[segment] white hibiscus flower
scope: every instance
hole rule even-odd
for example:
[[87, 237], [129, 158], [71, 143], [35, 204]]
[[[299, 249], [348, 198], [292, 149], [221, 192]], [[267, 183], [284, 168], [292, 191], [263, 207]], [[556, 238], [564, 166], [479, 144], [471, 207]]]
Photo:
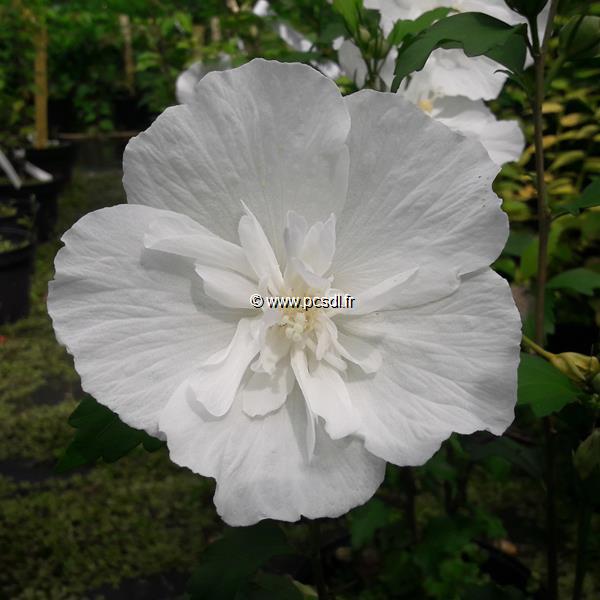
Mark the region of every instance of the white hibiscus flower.
[[[474, 57], [467, 57], [461, 49], [436, 49], [431, 55], [424, 68], [412, 75], [410, 85], [419, 88], [428, 88], [436, 97], [453, 96], [461, 96], [471, 100], [491, 100], [498, 97], [506, 80], [507, 75], [499, 71], [505, 69], [500, 64], [484, 56]], [[509, 8], [503, 0], [365, 0], [365, 7], [379, 10], [381, 17], [381, 24], [387, 36], [395, 22], [402, 19], [414, 19], [426, 12], [441, 7], [447, 7], [459, 12], [478, 12], [487, 14], [511, 25], [526, 23], [526, 19]], [[539, 16], [538, 23], [543, 31], [548, 15], [548, 7]]]
[[[514, 418], [520, 322], [507, 283], [488, 268], [505, 243], [509, 226], [490, 185], [498, 170], [480, 146], [440, 125], [397, 95], [363, 91], [344, 99], [332, 82], [308, 66], [255, 60], [235, 70], [210, 73], [200, 81], [193, 102], [167, 109], [148, 130], [130, 142], [123, 157], [128, 204], [88, 213], [64, 235], [47, 301], [57, 335], [73, 355], [84, 389], [132, 426], [166, 438], [172, 461], [217, 480], [215, 503], [220, 514], [231, 525], [247, 525], [264, 518], [287, 520], [340, 515], [371, 497], [383, 479], [386, 460], [399, 465], [422, 465], [452, 432], [469, 433], [483, 428], [500, 435]], [[250, 308], [250, 295], [330, 295], [338, 291], [355, 296], [356, 309], [264, 310]]]
[[[478, 140], [484, 146], [492, 160], [499, 165], [518, 160], [525, 148], [525, 138], [517, 120], [499, 120], [482, 100], [474, 100], [461, 96], [440, 96], [434, 83], [431, 79], [431, 70], [426, 77], [421, 77], [396, 92], [406, 98], [426, 112], [429, 116], [443, 123], [451, 129], [467, 137]], [[367, 75], [367, 69], [359, 49], [352, 42], [345, 40], [338, 50], [339, 61], [345, 73], [354, 80], [359, 88], [363, 86]], [[384, 85], [389, 89], [393, 81], [396, 52], [394, 48], [381, 67], [379, 74]], [[468, 73], [457, 70], [463, 77], [468, 78]]]

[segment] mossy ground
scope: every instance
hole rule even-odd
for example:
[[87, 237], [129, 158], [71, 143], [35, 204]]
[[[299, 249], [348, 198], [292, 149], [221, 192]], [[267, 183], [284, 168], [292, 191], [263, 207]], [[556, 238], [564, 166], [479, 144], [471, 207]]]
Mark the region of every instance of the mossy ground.
[[[139, 449], [115, 464], [100, 464], [68, 476], [56, 476], [53, 470], [56, 459], [71, 439], [73, 430], [66, 421], [82, 396], [78, 377], [66, 352], [56, 341], [46, 307], [47, 285], [53, 274], [53, 259], [60, 245], [58, 234], [55, 239], [38, 247], [32, 290], [31, 316], [12, 325], [0, 327], [0, 549], [0, 598], [61, 600], [92, 597], [128, 597], [147, 579], [159, 574], [165, 575], [153, 584], [165, 589], [180, 587], [210, 535], [220, 526], [211, 501], [212, 483], [170, 463], [165, 449], [152, 454]], [[119, 170], [93, 174], [78, 173], [60, 199], [59, 233], [65, 230], [82, 215], [92, 210], [124, 201]], [[122, 590], [133, 579], [135, 586]]]

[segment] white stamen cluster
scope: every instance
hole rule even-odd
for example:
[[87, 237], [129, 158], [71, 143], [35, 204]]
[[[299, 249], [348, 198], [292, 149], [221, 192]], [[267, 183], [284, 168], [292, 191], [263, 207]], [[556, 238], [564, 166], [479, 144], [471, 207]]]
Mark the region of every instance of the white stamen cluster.
[[302, 312], [297, 311], [292, 315], [288, 314], [284, 315], [279, 324], [286, 329], [284, 331], [286, 337], [294, 342], [301, 342], [304, 334], [308, 328], [308, 321], [306, 315]]

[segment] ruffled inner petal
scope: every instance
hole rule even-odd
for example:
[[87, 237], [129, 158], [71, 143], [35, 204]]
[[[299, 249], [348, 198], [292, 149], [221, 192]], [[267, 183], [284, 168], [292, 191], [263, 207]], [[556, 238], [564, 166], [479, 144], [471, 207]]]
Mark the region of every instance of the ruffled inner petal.
[[284, 243], [288, 260], [292, 257], [298, 257], [301, 253], [308, 226], [306, 219], [294, 211], [288, 211], [286, 218], [286, 226], [284, 232]]
[[194, 224], [194, 227], [186, 227], [184, 231], [173, 231], [171, 225], [167, 219], [159, 219], [151, 223], [147, 233], [144, 237], [144, 246], [148, 249], [157, 250], [193, 259], [200, 264], [232, 270], [247, 276], [252, 276], [252, 270], [241, 247], [225, 240], [213, 234], [200, 225], [195, 223], [190, 219], [182, 215], [181, 217]]
[[241, 391], [243, 407], [244, 412], [251, 417], [262, 417], [280, 408], [285, 402], [295, 383], [294, 374], [288, 363], [282, 362], [272, 374], [264, 373], [253, 373], [249, 379], [243, 386]]
[[247, 258], [259, 281], [266, 281], [272, 291], [282, 290], [283, 286], [283, 280], [277, 259], [272, 247], [259, 222], [249, 209], [244, 205], [245, 210], [247, 214], [242, 217], [239, 224], [239, 238]]
[[205, 293], [212, 298], [224, 306], [231, 308], [251, 309], [250, 297], [258, 292], [258, 285], [242, 275], [228, 270], [201, 265], [196, 265], [196, 271], [203, 280]]
[[302, 248], [300, 257], [305, 264], [309, 266], [314, 273], [321, 276], [330, 268], [335, 250], [335, 217], [332, 213], [327, 221], [314, 223], [306, 234]]
[[220, 417], [227, 413], [232, 405], [249, 364], [259, 350], [258, 339], [254, 330], [252, 321], [248, 319], [241, 319], [233, 339], [222, 361], [217, 364], [203, 364], [198, 370], [188, 381], [189, 390], [193, 400], [203, 405], [206, 410], [214, 416]]
[[418, 266], [409, 270], [402, 272], [390, 277], [366, 290], [359, 295], [357, 299], [356, 307], [348, 310], [350, 315], [362, 315], [374, 312], [381, 309], [392, 306], [397, 297], [402, 295], [404, 286], [418, 273]]
[[325, 428], [329, 436], [334, 440], [350, 435], [358, 429], [358, 418], [349, 396], [346, 386], [336, 369], [320, 361], [309, 371], [308, 363], [305, 351], [294, 347], [291, 354], [291, 364], [298, 383], [311, 412], [325, 419]]

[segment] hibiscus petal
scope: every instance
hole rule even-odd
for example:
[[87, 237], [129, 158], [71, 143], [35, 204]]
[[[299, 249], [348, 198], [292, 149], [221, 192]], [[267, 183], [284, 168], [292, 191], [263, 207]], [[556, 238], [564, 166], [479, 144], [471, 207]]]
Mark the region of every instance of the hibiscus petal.
[[357, 365], [367, 374], [374, 373], [381, 367], [383, 358], [381, 352], [371, 343], [364, 338], [360, 338], [353, 335], [347, 335], [338, 328], [337, 338], [334, 342], [336, 349], [340, 352], [341, 356]]
[[351, 40], [344, 40], [338, 50], [338, 60], [346, 76], [350, 78], [356, 85], [359, 89], [363, 87], [367, 76], [367, 68], [360, 50]]
[[237, 225], [243, 213], [240, 199], [244, 200], [262, 225], [279, 259], [284, 256], [282, 235], [288, 210], [300, 206], [309, 223], [325, 219], [343, 204], [347, 192], [348, 150], [345, 144], [350, 124], [348, 112], [335, 84], [307, 65], [278, 63], [256, 59], [241, 67], [230, 71], [209, 73], [197, 84], [195, 97], [190, 104], [170, 108], [157, 118], [151, 127], [128, 143], [124, 157], [124, 182], [129, 202], [170, 209], [187, 214], [227, 241], [237, 241]]
[[336, 441], [331, 440], [319, 423], [316, 427], [316, 444], [312, 461], [307, 460], [307, 419], [304, 400], [296, 387], [281, 409], [262, 418], [251, 418], [244, 414], [237, 402], [223, 419], [204, 417], [191, 409], [181, 388], [173, 397], [161, 415], [160, 429], [166, 434], [171, 460], [203, 475], [217, 478], [215, 501], [219, 514], [230, 525], [245, 526], [266, 518], [296, 522], [302, 515], [308, 518], [336, 517], [367, 501], [374, 493], [384, 478], [385, 462], [366, 451], [361, 440], [351, 437]]
[[306, 219], [294, 211], [288, 211], [286, 218], [286, 226], [284, 232], [284, 239], [287, 261], [291, 258], [300, 256], [302, 248], [308, 227]]
[[503, 67], [498, 63], [484, 56], [469, 57], [460, 49], [436, 49], [431, 54], [423, 70], [417, 72], [412, 75], [408, 88], [413, 93], [419, 93], [424, 89], [443, 96], [463, 96], [473, 100], [491, 100], [498, 97], [507, 79], [507, 75], [499, 71]]
[[204, 227], [184, 215], [169, 212], [169, 215], [152, 222], [144, 238], [144, 244], [146, 248], [170, 253], [194, 259], [200, 264], [225, 269], [230, 269], [247, 276], [252, 276], [252, 271], [243, 249], [238, 245], [224, 240], [213, 234]]
[[299, 285], [301, 290], [302, 288], [322, 291], [325, 292], [330, 286], [331, 282], [331, 278], [320, 277], [316, 274], [306, 265], [299, 259], [293, 258], [288, 265], [288, 269], [286, 269], [286, 283], [296, 289], [295, 285]]
[[455, 287], [456, 275], [471, 272], [491, 264], [504, 246], [508, 233], [508, 221], [500, 206], [500, 200], [491, 190], [491, 184], [499, 169], [490, 159], [481, 145], [451, 131], [396, 95], [363, 91], [346, 98], [353, 118], [349, 143], [351, 154], [351, 171], [348, 202], [338, 217], [336, 251], [333, 268], [336, 286], [354, 295], [394, 275], [415, 267], [420, 268], [414, 286], [420, 278], [426, 282], [432, 299], [448, 293]]
[[269, 373], [273, 373], [277, 364], [283, 357], [288, 355], [291, 344], [290, 339], [283, 335], [279, 328], [271, 326], [266, 329], [263, 334], [263, 344], [261, 348], [258, 364], [259, 368]]
[[500, 435], [513, 420], [516, 397], [516, 375], [519, 356], [520, 320], [506, 281], [487, 268], [482, 272], [464, 277], [458, 291], [444, 299], [419, 307], [370, 315], [353, 320], [349, 328], [354, 335], [377, 335], [383, 356], [382, 367], [369, 379], [352, 367], [348, 369], [347, 384], [353, 403], [360, 416], [361, 429], [367, 449], [391, 462], [401, 465], [423, 464], [452, 432], [467, 434], [483, 428]]
[[264, 416], [280, 408], [284, 403], [294, 387], [295, 381], [293, 372], [289, 365], [281, 363], [272, 374], [264, 373], [253, 373], [249, 379], [243, 386], [241, 392], [243, 406], [243, 410], [249, 417]]
[[114, 411], [129, 425], [156, 434], [158, 414], [180, 383], [196, 370], [198, 364], [212, 353], [228, 344], [235, 330], [240, 314], [217, 306], [203, 294], [200, 280], [186, 261], [174, 256], [146, 251], [143, 245], [144, 236], [152, 222], [162, 218], [179, 219], [179, 215], [143, 206], [121, 205], [90, 213], [77, 222], [62, 238], [65, 245], [57, 254], [55, 279], [49, 285], [48, 308], [58, 338], [74, 357], [76, 368], [82, 379], [83, 389]]
[[434, 100], [431, 116], [448, 127], [466, 136], [476, 139], [481, 142], [494, 162], [499, 165], [519, 159], [525, 147], [525, 137], [516, 121], [500, 121], [482, 101], [474, 101], [461, 97], [449, 97]]
[[251, 266], [259, 281], [266, 281], [268, 286], [274, 290], [281, 290], [283, 285], [283, 280], [277, 259], [274, 253], [270, 243], [257, 219], [244, 203], [245, 210], [247, 214], [240, 219], [238, 230], [241, 245]]
[[210, 360], [208, 364], [202, 364], [188, 381], [192, 399], [201, 404], [212, 415], [220, 417], [227, 413], [232, 405], [241, 383], [242, 379], [248, 368], [250, 363], [259, 351], [259, 343], [253, 327], [253, 322], [249, 319], [241, 319], [239, 324], [222, 362], [214, 365], [214, 360]]
[[253, 308], [250, 302], [250, 297], [258, 292], [258, 284], [245, 277], [237, 273], [223, 269], [210, 267], [203, 265], [196, 265], [196, 272], [203, 279], [205, 293], [222, 305], [230, 308], [249, 309]]
[[350, 315], [361, 315], [370, 313], [384, 308], [393, 306], [395, 299], [402, 296], [402, 292], [408, 286], [410, 281], [418, 273], [418, 266], [407, 271], [394, 275], [379, 283], [361, 292], [356, 299], [356, 306], [348, 310]]
[[291, 365], [303, 395], [312, 413], [321, 417], [325, 420], [325, 430], [332, 439], [339, 439], [354, 433], [358, 427], [358, 419], [344, 382], [336, 369], [321, 361], [317, 362], [314, 368], [309, 371], [306, 354], [304, 350], [293, 348], [291, 354]]
[[306, 235], [299, 258], [317, 275], [322, 276], [330, 267], [335, 251], [335, 215], [332, 214], [325, 222], [318, 222], [312, 225]]

